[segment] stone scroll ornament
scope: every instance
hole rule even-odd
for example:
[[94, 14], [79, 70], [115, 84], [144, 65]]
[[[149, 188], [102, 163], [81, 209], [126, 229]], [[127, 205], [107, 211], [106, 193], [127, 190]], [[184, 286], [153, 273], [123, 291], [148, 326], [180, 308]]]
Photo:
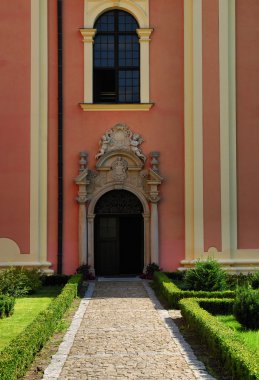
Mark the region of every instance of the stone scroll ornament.
[[142, 138], [139, 134], [133, 132], [129, 129], [127, 125], [123, 124], [118, 124], [104, 134], [99, 142], [100, 149], [95, 157], [97, 160], [106, 153], [113, 150], [124, 150], [133, 152], [135, 155], [145, 162], [147, 157], [142, 153], [140, 146], [144, 140]]

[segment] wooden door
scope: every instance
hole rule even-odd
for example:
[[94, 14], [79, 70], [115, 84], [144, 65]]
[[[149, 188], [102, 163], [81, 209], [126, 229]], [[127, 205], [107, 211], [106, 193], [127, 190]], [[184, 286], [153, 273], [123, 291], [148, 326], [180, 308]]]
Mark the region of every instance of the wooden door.
[[140, 274], [143, 270], [144, 261], [143, 248], [143, 219], [142, 215], [122, 215], [119, 219], [119, 228], [120, 242], [119, 246], [120, 266], [120, 273], [128, 275], [132, 274]]
[[119, 260], [119, 229], [118, 216], [96, 216], [95, 229], [95, 268], [97, 275], [115, 275], [119, 274], [120, 263]]
[[140, 274], [143, 269], [144, 260], [143, 249], [143, 217], [140, 215], [97, 215], [95, 223], [95, 270], [97, 275], [127, 275]]

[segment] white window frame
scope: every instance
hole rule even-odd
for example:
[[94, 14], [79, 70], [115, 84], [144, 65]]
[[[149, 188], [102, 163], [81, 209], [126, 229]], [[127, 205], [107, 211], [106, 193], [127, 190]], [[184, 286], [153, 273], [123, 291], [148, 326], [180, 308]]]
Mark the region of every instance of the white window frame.
[[[84, 49], [84, 101], [80, 104], [82, 109], [85, 111], [111, 110], [144, 110], [148, 111], [153, 105], [150, 101], [150, 82], [149, 59], [149, 44], [151, 40], [151, 36], [153, 29], [149, 27], [149, 0], [137, 0], [133, 1], [121, 0], [85, 0], [84, 5], [84, 28], [79, 29], [83, 37]], [[130, 13], [135, 17], [139, 24], [140, 28], [136, 30], [139, 37], [140, 47], [140, 103], [128, 104], [99, 104], [93, 103], [93, 49], [94, 37], [97, 31], [94, 27], [96, 19], [103, 13], [111, 9], [120, 9]]]

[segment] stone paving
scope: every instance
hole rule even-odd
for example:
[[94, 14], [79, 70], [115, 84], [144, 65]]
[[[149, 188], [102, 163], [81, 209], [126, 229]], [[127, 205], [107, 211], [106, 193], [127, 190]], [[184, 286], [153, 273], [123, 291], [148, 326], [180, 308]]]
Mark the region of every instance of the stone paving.
[[[109, 379], [173, 379], [177, 380], [212, 379], [206, 372], [202, 363], [197, 360], [189, 346], [184, 341], [167, 311], [163, 309], [153, 292], [145, 282], [97, 282], [91, 299], [83, 300], [71, 326], [57, 354], [53, 357], [52, 362], [45, 372], [43, 380], [58, 379], [62, 380]], [[93, 290], [94, 286], [92, 283], [88, 291], [88, 297]]]

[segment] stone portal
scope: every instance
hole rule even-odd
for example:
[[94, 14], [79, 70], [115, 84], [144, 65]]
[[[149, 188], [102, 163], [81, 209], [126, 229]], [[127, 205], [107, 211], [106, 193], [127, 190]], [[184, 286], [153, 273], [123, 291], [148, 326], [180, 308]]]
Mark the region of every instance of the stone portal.
[[[95, 254], [100, 246], [100, 236], [94, 239], [95, 234], [94, 229], [99, 228], [98, 232], [100, 235], [100, 223], [106, 223], [100, 221], [97, 210], [103, 199], [104, 195], [115, 190], [124, 191], [131, 194], [131, 197], [135, 197], [142, 208], [141, 213], [141, 222], [143, 233], [143, 254], [138, 256], [143, 258], [142, 263], [143, 267], [141, 271], [149, 264], [153, 262], [159, 264], [159, 228], [158, 203], [160, 199], [158, 187], [162, 182], [162, 178], [159, 173], [158, 152], [150, 152], [151, 161], [148, 164], [145, 156], [140, 147], [143, 141], [142, 137], [137, 133], [133, 133], [125, 124], [118, 124], [103, 135], [99, 143], [99, 150], [96, 156], [97, 160], [95, 170], [88, 168], [87, 161], [88, 155], [85, 151], [80, 153], [79, 170], [79, 174], [74, 181], [79, 187], [77, 201], [79, 205], [79, 258], [80, 264], [88, 263], [91, 267], [91, 271], [95, 274], [95, 257], [101, 258]], [[123, 224], [122, 217], [120, 221], [109, 222]], [[97, 268], [102, 268], [100, 262]], [[130, 236], [130, 228], [127, 235]]]

